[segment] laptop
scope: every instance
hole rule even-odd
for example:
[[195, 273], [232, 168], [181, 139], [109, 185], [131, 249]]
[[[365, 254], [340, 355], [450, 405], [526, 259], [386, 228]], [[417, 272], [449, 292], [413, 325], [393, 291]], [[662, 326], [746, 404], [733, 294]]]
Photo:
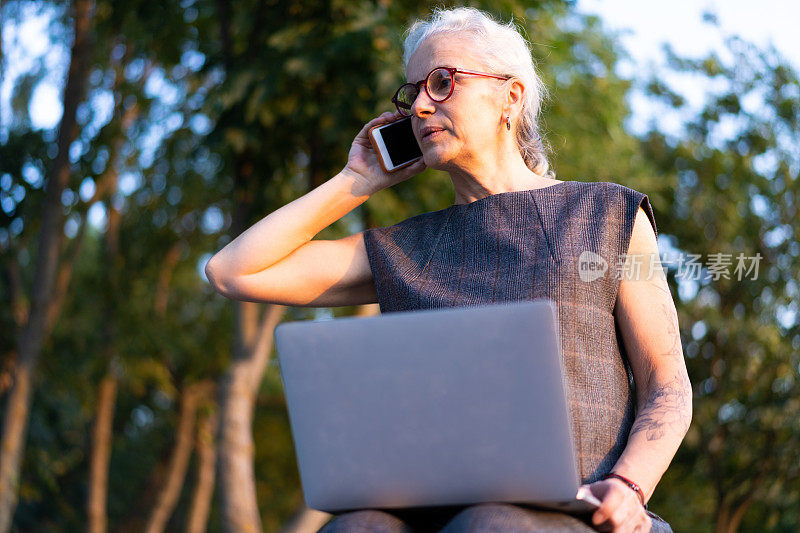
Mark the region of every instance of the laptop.
[[389, 313], [384, 315], [282, 323], [276, 328], [275, 338], [304, 497], [309, 508], [330, 512], [369, 508], [395, 508], [464, 505], [487, 502], [521, 503], [573, 512], [589, 512], [600, 504], [587, 489], [580, 486], [566, 400], [555, 306], [545, 299], [473, 306]]

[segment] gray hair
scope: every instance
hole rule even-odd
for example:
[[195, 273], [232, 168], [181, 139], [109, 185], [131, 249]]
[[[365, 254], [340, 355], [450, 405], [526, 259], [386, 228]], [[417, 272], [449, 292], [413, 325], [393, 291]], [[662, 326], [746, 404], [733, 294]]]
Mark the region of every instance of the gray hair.
[[537, 174], [552, 176], [546, 154], [548, 148], [540, 132], [538, 122], [542, 102], [546, 97], [546, 89], [534, 65], [528, 43], [512, 22], [505, 24], [500, 23], [487, 14], [475, 8], [461, 7], [453, 9], [436, 8], [428, 20], [416, 20], [407, 31], [404, 46], [403, 62], [406, 68], [411, 57], [423, 41], [434, 35], [464, 33], [478, 44], [478, 48], [487, 60], [487, 67], [491, 73], [518, 78], [525, 86], [522, 109], [516, 130], [516, 141], [526, 165]]

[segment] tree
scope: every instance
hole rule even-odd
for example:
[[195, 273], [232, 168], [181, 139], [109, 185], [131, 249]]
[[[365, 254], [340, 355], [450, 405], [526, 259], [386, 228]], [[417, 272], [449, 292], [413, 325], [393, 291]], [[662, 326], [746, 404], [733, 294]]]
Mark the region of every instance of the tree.
[[[143, 16], [140, 8], [146, 4], [126, 4], [125, 10], [102, 2], [96, 8], [92, 31], [95, 42], [88, 60], [89, 105], [80, 106], [76, 114], [79, 131], [71, 151], [72, 165], [69, 182], [58, 199], [67, 222], [58, 231], [69, 242], [59, 269], [46, 323], [53, 335], [43, 352], [59, 354], [42, 365], [38, 378], [48, 385], [47, 394], [36, 393], [31, 414], [31, 436], [20, 480], [25, 500], [15, 519], [19, 525], [49, 521], [47, 505], [66, 523], [84, 523], [72, 513], [63, 514], [65, 508], [74, 508], [79, 491], [59, 491], [58, 484], [81, 472], [81, 442], [70, 439], [67, 456], [59, 448], [62, 428], [52, 427], [53, 416], [73, 417], [63, 425], [72, 433], [89, 423], [82, 411], [70, 412], [62, 407], [80, 402], [93, 411], [98, 398], [98, 416], [91, 450], [89, 496], [85, 504], [92, 529], [105, 529], [106, 471], [115, 433], [120, 434], [126, 420], [113, 431], [114, 404], [121, 376], [124, 396], [137, 387], [149, 389], [156, 375], [168, 370], [131, 358], [132, 340], [152, 333], [153, 308], [161, 326], [171, 323], [180, 310], [169, 312], [166, 299], [178, 284], [199, 305], [211, 295], [197, 273], [198, 252], [188, 253], [182, 239], [169, 232], [149, 231], [148, 246], [148, 252], [131, 245], [129, 226], [142, 224], [153, 230], [125, 198], [130, 193], [117, 191], [119, 178], [131, 173], [147, 148], [136, 139], [157, 123], [165, 105], [150, 106], [151, 97], [144, 95], [149, 73], [171, 71], [174, 62], [182, 63], [186, 25], [178, 3], [167, 3]], [[0, 154], [0, 174], [15, 187], [27, 186], [9, 214], [9, 203], [2, 204], [13, 228], [24, 227], [23, 233], [1, 231], [3, 273], [12, 283], [0, 293], [14, 313], [2, 317], [5, 323], [22, 323], [28, 311], [22, 288], [32, 282], [24, 268], [32, 236], [38, 227], [44, 198], [25, 168], [44, 168], [50, 141], [47, 133], [40, 135], [25, 131], [30, 125], [19, 119], [13, 124]], [[204, 371], [214, 372], [215, 356], [198, 357], [185, 353], [176, 360], [167, 358], [165, 364], [177, 363], [179, 377], [190, 390], [193, 382], [208, 378]], [[201, 243], [206, 236], [199, 224], [190, 224], [195, 206], [187, 202], [177, 214], [177, 229], [186, 228], [185, 242]], [[99, 369], [102, 379], [97, 396], [86, 396], [52, 383], [93, 383]], [[107, 221], [99, 236], [86, 219], [91, 206], [102, 207]], [[95, 118], [103, 107], [96, 101], [109, 92], [115, 107], [107, 123]], [[142, 285], [153, 287], [159, 293], [139, 306], [142, 294], [135, 292], [140, 274]], [[3, 370], [12, 366], [15, 360], [13, 347], [7, 346], [3, 337]], [[180, 63], [171, 82], [177, 85], [194, 71]], [[25, 110], [31, 92], [16, 92], [15, 106]], [[77, 264], [76, 294], [66, 292], [73, 266]], [[155, 30], [166, 44], [163, 51], [148, 45]], [[187, 172], [184, 164], [176, 175], [190, 175], [185, 189], [195, 188], [190, 179], [200, 179], [197, 172]], [[151, 258], [156, 267], [130, 260], [138, 252]], [[196, 150], [198, 145], [187, 144], [179, 132], [173, 136], [183, 149]], [[40, 13], [58, 13], [60, 4], [40, 6]], [[135, 329], [132, 316], [139, 316], [151, 327]], [[54, 34], [71, 21], [55, 17]], [[115, 475], [131, 480], [130, 471], [121, 476], [113, 463], [111, 479], [113, 487]], [[69, 309], [67, 320], [55, 321], [62, 306]], [[65, 346], [70, 350], [72, 366], [63, 364]], [[137, 309], [126, 314], [120, 300]], [[111, 497], [112, 512], [119, 507], [119, 498]], [[200, 365], [182, 365], [182, 361], [201, 361]], [[181, 162], [195, 156], [181, 152]], [[187, 106], [187, 123], [195, 110]], [[209, 199], [200, 198], [204, 211]], [[42, 498], [49, 491], [56, 499]], [[106, 251], [98, 255], [98, 242]], [[76, 162], [75, 148], [82, 148]], [[170, 382], [162, 388], [172, 391]], [[80, 482], [69, 486], [79, 490]]]
[[[798, 215], [796, 201], [800, 188], [796, 147], [800, 138], [798, 77], [774, 49], [761, 50], [737, 38], [728, 38], [724, 57], [713, 54], [698, 60], [681, 59], [667, 49], [670, 67], [676, 72], [705, 80], [710, 90], [705, 105], [688, 120], [683, 131], [672, 135], [653, 129], [642, 141], [647, 156], [654, 162], [673, 193], [662, 218], [662, 235], [679, 251], [703, 256], [702, 278], [689, 276], [677, 261], [669, 265], [681, 299], [679, 308], [688, 367], [695, 389], [695, 421], [655, 501], [674, 512], [677, 529], [695, 529], [704, 524], [720, 533], [737, 531], [790, 530], [797, 527], [799, 502], [797, 455], [800, 433], [796, 422], [800, 416], [798, 373], [800, 337], [798, 326]], [[687, 108], [682, 96], [666, 82], [653, 80], [648, 88], [669, 107]], [[688, 499], [697, 503], [683, 508]], [[670, 79], [661, 72], [659, 80]]]
[[36, 369], [49, 323], [48, 319], [54, 301], [53, 296], [63, 239], [63, 215], [61, 209], [61, 196], [69, 181], [70, 173], [69, 149], [77, 134], [76, 109], [83, 99], [88, 69], [88, 59], [94, 3], [90, 0], [76, 0], [74, 7], [74, 36], [69, 71], [63, 97], [64, 110], [59, 129], [58, 152], [50, 170], [40, 232], [35, 274], [32, 289], [30, 310], [19, 340], [18, 358], [14, 375], [14, 379], [5, 408], [0, 447], [0, 533], [9, 530], [16, 505], [20, 465], [23, 455], [25, 436]]

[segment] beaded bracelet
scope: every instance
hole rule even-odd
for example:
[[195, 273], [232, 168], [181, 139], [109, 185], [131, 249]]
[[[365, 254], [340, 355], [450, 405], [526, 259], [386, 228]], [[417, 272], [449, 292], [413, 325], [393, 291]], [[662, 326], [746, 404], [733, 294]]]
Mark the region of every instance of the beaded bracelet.
[[604, 480], [612, 478], [618, 479], [624, 483], [637, 494], [643, 507], [647, 510], [647, 505], [644, 501], [644, 496], [642, 491], [640, 487], [634, 482], [627, 478], [615, 473], [611, 472], [605, 475], [601, 478]]

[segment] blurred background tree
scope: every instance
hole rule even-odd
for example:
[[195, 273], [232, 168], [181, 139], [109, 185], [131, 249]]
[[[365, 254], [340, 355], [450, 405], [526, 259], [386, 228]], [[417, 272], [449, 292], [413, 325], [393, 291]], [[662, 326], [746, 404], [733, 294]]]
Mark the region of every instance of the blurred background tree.
[[[42, 62], [17, 75], [9, 114], [0, 120], [0, 394], [4, 428], [22, 424], [18, 458], [3, 450], [0, 508], [7, 510], [0, 530], [76, 530], [300, 531], [326, 519], [304, 509], [277, 365], [272, 357], [272, 330], [279, 321], [371, 313], [375, 308], [308, 309], [230, 302], [212, 292], [203, 276], [204, 261], [250, 224], [326, 181], [343, 167], [352, 139], [366, 121], [392, 107], [389, 97], [402, 80], [401, 35], [409, 20], [428, 14], [429, 3], [373, 1], [300, 2], [177, 0], [158, 2], [29, 2], [0, 1], [0, 35], [35, 17], [48, 20], [49, 45], [86, 62], [83, 70], [56, 73], [85, 89], [64, 91], [62, 128], [37, 131], [29, 114], [35, 89], [53, 71]], [[505, 20], [512, 16], [527, 35], [551, 96], [543, 114], [559, 179], [614, 181], [647, 193], [653, 205], [665, 259], [672, 253], [762, 255], [757, 279], [712, 279], [691, 280], [667, 260], [696, 398], [694, 423], [680, 452], [655, 494], [652, 506], [680, 531], [794, 531], [798, 524], [798, 347], [798, 114], [800, 103], [796, 73], [775, 53], [730, 40], [731, 59], [686, 60], [671, 54], [670, 68], [677, 74], [709, 79], [715, 88], [702, 110], [688, 109], [679, 90], [658, 77], [629, 80], [616, 73], [626, 52], [596, 18], [577, 13], [571, 1], [506, 1], [473, 3]], [[451, 205], [454, 193], [446, 174], [430, 171], [382, 192], [316, 236], [330, 239]], [[629, 96], [636, 84], [646, 84], [653, 104], [689, 117], [678, 134], [664, 132], [655, 124], [644, 135], [628, 132]], [[34, 357], [20, 355], [36, 312], [42, 347]], [[40, 259], [39, 243], [49, 230], [51, 259]], [[0, 74], [7, 74], [8, 39], [0, 50]], [[35, 272], [52, 271], [52, 290], [42, 285]], [[23, 384], [31, 395], [23, 413], [18, 407]], [[35, 307], [36, 294], [48, 296], [47, 306]]]
[[[699, 526], [721, 532], [768, 530], [791, 531], [800, 526], [800, 469], [795, 458], [800, 447], [800, 409], [798, 303], [800, 217], [798, 213], [800, 154], [797, 149], [800, 138], [800, 92], [796, 73], [774, 49], [760, 50], [740, 39], [729, 38], [726, 61], [715, 55], [699, 60], [683, 60], [667, 49], [671, 67], [678, 73], [706, 78], [715, 87], [703, 109], [688, 121], [680, 137], [653, 130], [643, 141], [644, 153], [657, 167], [659, 178], [668, 183], [672, 198], [660, 207], [663, 238], [673, 249], [709, 257], [712, 253], [730, 264], [729, 278], [704, 268], [701, 279], [683, 279], [681, 264], [666, 262], [678, 284], [680, 322], [685, 331], [684, 349], [695, 392], [695, 419], [677, 458], [655, 499], [673, 512], [680, 530]], [[648, 86], [655, 97], [679, 108], [686, 105], [675, 89], [654, 79]], [[757, 263], [758, 271], [735, 273], [741, 256], [746, 269]]]

